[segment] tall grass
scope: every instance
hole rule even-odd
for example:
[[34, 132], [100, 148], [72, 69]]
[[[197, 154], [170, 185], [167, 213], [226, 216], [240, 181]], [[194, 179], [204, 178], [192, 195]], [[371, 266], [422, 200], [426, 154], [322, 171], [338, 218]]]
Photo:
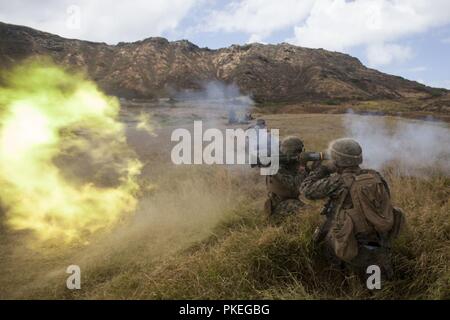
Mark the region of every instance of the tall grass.
[[[249, 168], [214, 166], [177, 167], [149, 162], [152, 182], [157, 187], [142, 196], [141, 207], [132, 221], [128, 221], [109, 234], [100, 235], [87, 246], [76, 246], [72, 248], [45, 248], [40, 252], [29, 251], [25, 244], [30, 235], [13, 233], [3, 230], [0, 240], [1, 298], [116, 299], [415, 299], [450, 299], [450, 206], [450, 178], [431, 170], [423, 177], [401, 176], [396, 168], [387, 168], [383, 173], [391, 188], [394, 204], [403, 208], [407, 216], [407, 227], [393, 245], [394, 280], [382, 284], [382, 289], [370, 291], [353, 275], [332, 268], [323, 257], [321, 247], [314, 245], [311, 239], [314, 229], [323, 219], [319, 214], [322, 202], [309, 202], [302, 212], [275, 226], [267, 220], [262, 210], [265, 193], [263, 178]], [[334, 117], [310, 117], [303, 127], [293, 120], [280, 117], [269, 118], [269, 125], [283, 123], [283, 134], [297, 134], [303, 137], [309, 149], [320, 149], [326, 146], [330, 136], [341, 135], [342, 128], [333, 128]], [[66, 290], [64, 269], [70, 264], [80, 264], [82, 272], [82, 289], [75, 291]]]

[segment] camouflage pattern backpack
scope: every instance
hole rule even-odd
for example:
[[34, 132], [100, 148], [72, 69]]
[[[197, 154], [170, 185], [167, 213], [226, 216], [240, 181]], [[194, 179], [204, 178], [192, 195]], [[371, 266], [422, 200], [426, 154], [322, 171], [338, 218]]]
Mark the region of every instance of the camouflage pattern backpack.
[[[396, 228], [394, 208], [391, 203], [389, 191], [378, 173], [372, 170], [361, 170], [359, 174], [351, 173], [345, 173], [341, 176], [344, 182], [344, 189], [338, 201], [335, 213], [335, 218], [329, 234], [328, 239], [337, 257], [348, 262], [358, 255], [358, 243], [357, 238], [377, 239], [380, 235], [383, 240], [389, 241], [394, 236], [392, 233]], [[343, 208], [344, 203], [349, 196], [353, 205], [349, 208]]]

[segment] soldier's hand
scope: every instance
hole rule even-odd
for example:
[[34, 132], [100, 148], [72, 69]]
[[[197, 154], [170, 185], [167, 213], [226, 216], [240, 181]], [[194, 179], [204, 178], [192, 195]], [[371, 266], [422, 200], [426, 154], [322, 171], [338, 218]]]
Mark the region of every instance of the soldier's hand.
[[314, 161], [311, 166], [311, 168], [313, 171], [317, 170], [321, 165], [322, 167], [322, 160], [318, 161]]
[[298, 157], [300, 164], [305, 165], [307, 164], [308, 160], [308, 156], [303, 152], [301, 153], [300, 153]]
[[331, 160], [328, 160], [325, 162], [326, 163], [321, 165], [325, 166], [330, 174], [333, 173], [334, 173], [338, 170], [337, 169], [335, 162]]
[[318, 176], [322, 178], [325, 177], [329, 175], [328, 168], [325, 166], [322, 165], [318, 166], [318, 167], [314, 169], [314, 171]]
[[334, 163], [335, 162], [330, 161], [324, 164], [322, 162], [315, 170], [319, 175], [320, 176], [325, 177], [337, 171], [335, 170], [337, 169]]

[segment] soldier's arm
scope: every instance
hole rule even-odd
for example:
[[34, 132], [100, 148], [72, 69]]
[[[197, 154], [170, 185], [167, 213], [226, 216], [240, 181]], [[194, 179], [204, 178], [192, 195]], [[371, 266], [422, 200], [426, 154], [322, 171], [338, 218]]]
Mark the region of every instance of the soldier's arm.
[[325, 198], [329, 197], [334, 195], [342, 185], [342, 182], [339, 175], [335, 174], [330, 176], [328, 172], [324, 168], [320, 167], [311, 173], [302, 183], [300, 188], [300, 192], [308, 199], [313, 200]]

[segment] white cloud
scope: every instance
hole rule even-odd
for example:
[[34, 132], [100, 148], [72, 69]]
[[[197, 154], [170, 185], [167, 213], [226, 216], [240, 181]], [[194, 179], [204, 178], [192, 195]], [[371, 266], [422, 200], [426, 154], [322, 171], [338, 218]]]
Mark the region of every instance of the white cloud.
[[367, 51], [367, 55], [368, 61], [370, 66], [377, 66], [386, 65], [390, 64], [394, 62], [398, 62], [402, 63], [408, 60], [413, 57], [412, 49], [407, 46], [403, 46], [395, 44], [376, 44], [368, 46]]
[[440, 41], [443, 43], [450, 44], [450, 37], [446, 38], [445, 38]]
[[[0, 21], [29, 26], [38, 29], [58, 34], [65, 37], [79, 38], [94, 41], [104, 41], [110, 43], [115, 43], [119, 41], [135, 41], [151, 36], [159, 36], [163, 33], [176, 29], [181, 21], [200, 0], [154, 0], [150, 1], [142, 0], [117, 1], [99, 0], [94, 1], [86, 0], [49, 0], [41, 1], [20, 0], [16, 1], [0, 1]], [[66, 12], [71, 5], [77, 6], [80, 11], [80, 28], [70, 28], [67, 22], [74, 14]]]
[[354, 1], [336, 0], [317, 0], [310, 14], [302, 26], [295, 27], [295, 38], [293, 39], [296, 43], [310, 47], [324, 47], [341, 51], [353, 46], [377, 43], [391, 42], [405, 36], [425, 31], [432, 27], [450, 23], [450, 2], [446, 0], [427, 1], [423, 0], [358, 0]]
[[[245, 34], [249, 42], [263, 42], [276, 32], [292, 31], [293, 36], [288, 42], [303, 46], [348, 52], [355, 47], [364, 47], [369, 63], [376, 66], [407, 61], [414, 53], [412, 47], [401, 45], [404, 39], [416, 34], [425, 32], [432, 28], [450, 24], [450, 1], [446, 0], [280, 0], [233, 0], [227, 4], [216, 0], [131, 0], [127, 1], [93, 0], [17, 0], [13, 1], [0, 1], [0, 21], [25, 25], [67, 37], [112, 43], [120, 41], [135, 41], [151, 36], [182, 34], [198, 35], [205, 31], [216, 32], [219, 38], [222, 32]], [[71, 4], [80, 7], [80, 29], [68, 28], [67, 20], [71, 16], [66, 13]], [[192, 25], [179, 25], [187, 16]], [[450, 39], [441, 39], [445, 43], [450, 43]], [[208, 12], [216, 4], [216, 9]]]
[[[442, 88], [446, 88], [446, 89], [450, 90], [450, 80], [445, 80], [440, 82], [442, 87]], [[438, 86], [439, 88], [439, 83]]]
[[305, 19], [308, 15], [314, 3], [314, 0], [281, 0], [277, 1], [269, 0], [244, 0], [236, 1], [236, 0], [219, 10], [215, 10], [208, 16], [204, 25], [199, 27], [204, 31], [243, 32], [249, 35], [249, 42], [261, 41], [275, 32], [294, 25]]
[[261, 35], [257, 34], [252, 34], [248, 40], [247, 43], [258, 43], [267, 44], [263, 41], [263, 37]]
[[[212, 13], [208, 19], [209, 23], [204, 27], [212, 31], [241, 32], [249, 35], [250, 39], [257, 39], [262, 40], [276, 31], [288, 28], [292, 29], [295, 36], [287, 41], [298, 45], [315, 48], [322, 48], [344, 52], [356, 46], [364, 46], [368, 55], [368, 59], [377, 65], [386, 64], [405, 60], [411, 57], [412, 53], [411, 48], [399, 45], [397, 41], [409, 36], [427, 31], [431, 28], [440, 26], [450, 23], [450, 1], [446, 0], [343, 0], [280, 0], [276, 1], [262, 0], [242, 0], [234, 1], [228, 6]], [[382, 47], [387, 52], [379, 52]]]
[[450, 23], [450, 1], [442, 0], [431, 1], [417, 0], [381, 0], [377, 1], [367, 0], [348, 1], [340, 0], [318, 0], [303, 26], [295, 27], [295, 37], [291, 40], [297, 44], [309, 47], [321, 47], [333, 50], [344, 51], [356, 46], [366, 46], [366, 51], [369, 64], [376, 66], [385, 65], [396, 62], [403, 62], [412, 57], [412, 48], [393, 43], [400, 39], [418, 33], [424, 32], [431, 28]]

